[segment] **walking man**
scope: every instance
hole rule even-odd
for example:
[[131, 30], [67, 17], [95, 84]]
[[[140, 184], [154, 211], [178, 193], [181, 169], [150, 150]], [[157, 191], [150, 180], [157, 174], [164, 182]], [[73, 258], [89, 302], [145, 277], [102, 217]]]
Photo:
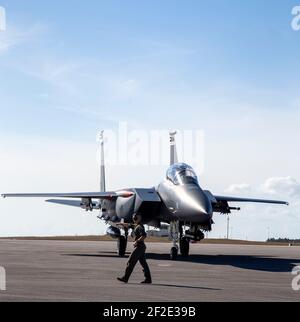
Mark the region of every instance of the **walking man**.
[[138, 214], [134, 214], [133, 219], [134, 225], [122, 224], [121, 225], [125, 226], [133, 229], [134, 245], [134, 249], [128, 261], [124, 276], [121, 278], [116, 278], [121, 282], [128, 283], [130, 277], [138, 261], [139, 261], [143, 269], [145, 279], [141, 284], [151, 284], [152, 280], [150, 270], [146, 260], [145, 254], [146, 250], [145, 240], [147, 236], [145, 229], [142, 223], [142, 216]]

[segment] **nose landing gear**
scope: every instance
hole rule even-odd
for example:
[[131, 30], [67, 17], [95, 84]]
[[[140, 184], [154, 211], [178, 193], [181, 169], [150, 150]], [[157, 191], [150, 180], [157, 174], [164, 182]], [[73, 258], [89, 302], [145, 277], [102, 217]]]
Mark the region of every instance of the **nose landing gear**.
[[189, 239], [188, 239], [185, 237], [181, 237], [180, 240], [180, 252], [183, 257], [185, 257], [189, 256], [190, 243]]
[[[170, 238], [173, 242], [173, 246], [170, 253], [171, 260], [177, 260], [179, 250], [182, 257], [188, 257], [190, 250], [190, 241], [194, 241], [199, 242], [205, 238], [205, 236], [198, 225], [191, 225], [189, 230], [185, 230], [185, 224], [182, 222], [175, 221], [170, 223], [169, 231], [170, 235]], [[178, 245], [179, 242], [179, 247]]]
[[173, 247], [171, 248], [170, 255], [170, 259], [172, 260], [176, 260], [178, 256], [178, 252], [179, 248], [178, 246], [179, 234], [179, 222], [177, 221], [175, 221], [170, 223], [169, 230], [170, 238], [173, 242]]
[[[170, 256], [171, 260], [175, 260], [177, 259], [179, 250], [180, 250], [180, 254], [184, 257], [187, 257], [189, 254], [190, 244], [190, 240], [186, 237], [183, 234], [183, 224], [177, 221], [175, 222], [170, 223], [170, 235], [171, 239], [173, 242], [173, 246], [171, 249]], [[178, 247], [178, 243], [179, 241], [179, 245]]]

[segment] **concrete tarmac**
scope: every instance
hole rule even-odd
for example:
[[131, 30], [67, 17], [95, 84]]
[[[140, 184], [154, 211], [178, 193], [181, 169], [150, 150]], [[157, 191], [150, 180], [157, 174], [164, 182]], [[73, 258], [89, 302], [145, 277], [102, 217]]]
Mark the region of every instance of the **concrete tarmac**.
[[[147, 256], [153, 277], [154, 285], [142, 285], [138, 283], [144, 279], [139, 263], [128, 285], [117, 282], [116, 277], [122, 275], [128, 258], [119, 258], [116, 254], [116, 242], [39, 241], [26, 241], [0, 240], [0, 265], [6, 269], [6, 291], [0, 291], [0, 301], [135, 301], [148, 302], [157, 301], [161, 302], [172, 301], [182, 302], [189, 301], [199, 302], [204, 301], [300, 301], [300, 291], [292, 290], [292, 282], [295, 277], [291, 272], [294, 266], [300, 265], [300, 247], [262, 246], [221, 245], [198, 244], [191, 245], [191, 256], [185, 259], [181, 258], [175, 262], [169, 260], [170, 244], [148, 243]], [[132, 244], [129, 244], [128, 251], [132, 250]]]

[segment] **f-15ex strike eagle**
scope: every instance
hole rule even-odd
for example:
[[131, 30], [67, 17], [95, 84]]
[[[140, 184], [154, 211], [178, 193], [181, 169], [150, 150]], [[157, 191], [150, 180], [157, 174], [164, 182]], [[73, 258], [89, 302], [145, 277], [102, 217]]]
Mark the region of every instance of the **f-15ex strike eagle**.
[[100, 210], [99, 218], [105, 221], [109, 226], [107, 234], [118, 240], [118, 256], [125, 256], [129, 232], [127, 226], [119, 223], [131, 223], [134, 214], [140, 214], [143, 219], [143, 223], [160, 229], [162, 223], [169, 223], [170, 233], [170, 238], [174, 242], [170, 254], [173, 261], [177, 258], [179, 249], [182, 256], [188, 256], [191, 241], [200, 241], [204, 239], [204, 232], [212, 230], [213, 218], [213, 213], [230, 214], [232, 210], [240, 210], [240, 208], [230, 206], [229, 203], [247, 202], [289, 205], [284, 201], [253, 199], [219, 196], [201, 188], [195, 172], [192, 167], [184, 163], [178, 163], [175, 138], [177, 132], [170, 132], [170, 166], [167, 171], [166, 176], [158, 186], [149, 189], [131, 188], [113, 192], [106, 192], [104, 153], [104, 139], [103, 132], [101, 132], [101, 192], [83, 193], [23, 194], [3, 194], [2, 197], [25, 197], [60, 198], [47, 200], [52, 203], [83, 208], [87, 211]]

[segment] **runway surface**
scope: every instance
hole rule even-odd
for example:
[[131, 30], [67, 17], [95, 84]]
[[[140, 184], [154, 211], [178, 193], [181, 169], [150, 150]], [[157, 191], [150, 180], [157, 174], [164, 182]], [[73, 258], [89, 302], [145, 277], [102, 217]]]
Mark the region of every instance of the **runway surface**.
[[[153, 276], [154, 285], [140, 285], [143, 276], [139, 263], [128, 285], [123, 285], [116, 281], [116, 277], [122, 275], [127, 259], [116, 256], [116, 242], [77, 242], [55, 241], [22, 241], [0, 240], [0, 265], [6, 269], [7, 281], [7, 291], [0, 291], [0, 301], [140, 301], [144, 302], [159, 301], [197, 301], [300, 301], [300, 291], [292, 291], [292, 281], [294, 277], [291, 273], [292, 268], [300, 264], [300, 247], [250, 246], [226, 245], [211, 245], [203, 244], [191, 245], [191, 256], [186, 259], [180, 259], [175, 262], [169, 261], [170, 244], [148, 244], [148, 255], [149, 263]], [[127, 250], [133, 249], [131, 243]]]

